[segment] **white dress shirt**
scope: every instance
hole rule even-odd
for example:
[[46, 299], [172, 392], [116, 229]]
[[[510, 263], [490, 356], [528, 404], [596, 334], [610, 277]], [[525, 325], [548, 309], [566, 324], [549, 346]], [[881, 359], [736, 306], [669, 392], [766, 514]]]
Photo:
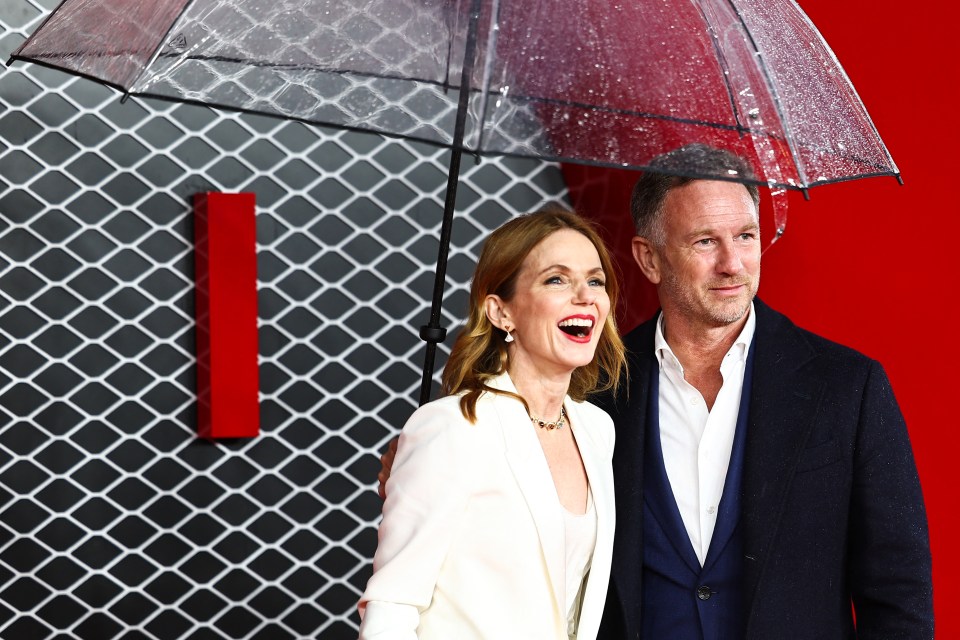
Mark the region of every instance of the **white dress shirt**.
[[755, 330], [755, 316], [752, 303], [747, 321], [742, 331], [722, 361], [720, 369], [724, 382], [710, 411], [699, 391], [685, 380], [683, 368], [664, 337], [662, 314], [657, 324], [655, 339], [655, 351], [659, 364], [659, 420], [661, 444], [667, 476], [692, 546], [701, 564], [705, 561], [716, 523], [719, 505], [729, 464], [741, 397], [747, 355]]

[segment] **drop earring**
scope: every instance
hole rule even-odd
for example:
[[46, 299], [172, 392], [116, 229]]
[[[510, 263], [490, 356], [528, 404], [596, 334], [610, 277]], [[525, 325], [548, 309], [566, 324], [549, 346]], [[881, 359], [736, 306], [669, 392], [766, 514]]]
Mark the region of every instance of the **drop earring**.
[[507, 332], [505, 336], [504, 340], [506, 343], [510, 343], [514, 341], [514, 337], [511, 333]]

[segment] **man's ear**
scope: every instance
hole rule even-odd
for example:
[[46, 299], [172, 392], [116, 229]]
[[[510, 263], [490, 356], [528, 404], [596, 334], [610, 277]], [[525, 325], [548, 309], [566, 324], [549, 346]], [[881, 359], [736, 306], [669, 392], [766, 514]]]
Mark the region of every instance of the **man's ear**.
[[490, 294], [485, 298], [484, 302], [485, 312], [488, 319], [495, 327], [508, 332], [512, 329], [505, 303], [498, 295]]
[[641, 236], [634, 236], [632, 243], [632, 251], [634, 259], [647, 279], [655, 285], [659, 284], [661, 280], [660, 257], [657, 249], [649, 239]]

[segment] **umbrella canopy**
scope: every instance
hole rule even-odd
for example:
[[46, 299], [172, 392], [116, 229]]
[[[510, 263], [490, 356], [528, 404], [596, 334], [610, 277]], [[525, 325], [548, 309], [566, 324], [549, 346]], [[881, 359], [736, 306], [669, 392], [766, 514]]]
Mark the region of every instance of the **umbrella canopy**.
[[[66, 0], [12, 56], [64, 69], [117, 87], [126, 93], [192, 102], [425, 141], [453, 149], [431, 323], [420, 331], [429, 346], [421, 401], [428, 395], [435, 343], [444, 340], [439, 323], [445, 265], [461, 152], [522, 156], [642, 170], [661, 153], [695, 141], [729, 149], [753, 161], [758, 181], [777, 189], [805, 189], [817, 185], [875, 175], [900, 175], [843, 69], [812, 23], [792, 0], [573, 0]], [[777, 236], [784, 230], [785, 210], [776, 212]], [[748, 181], [748, 176], [696, 175], [702, 177]], [[681, 165], [667, 170], [689, 175]]]
[[[803, 189], [818, 184], [873, 175], [897, 175], [897, 170], [848, 78], [810, 20], [791, 0], [634, 0], [626, 4], [597, 0], [259, 0], [66, 0], [12, 56], [55, 66], [111, 84], [128, 93], [188, 101], [409, 138], [480, 153], [495, 153], [643, 169], [653, 156], [692, 141], [728, 148], [755, 159], [766, 180], [783, 187]], [[462, 142], [453, 137], [470, 23], [477, 43], [466, 80], [469, 106]]]

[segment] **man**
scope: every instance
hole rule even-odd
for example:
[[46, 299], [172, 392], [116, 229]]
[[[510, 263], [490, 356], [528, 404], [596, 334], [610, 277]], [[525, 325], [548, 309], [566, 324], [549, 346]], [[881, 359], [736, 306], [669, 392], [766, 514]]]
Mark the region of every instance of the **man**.
[[[630, 206], [638, 233], [632, 244], [636, 263], [657, 289], [662, 311], [626, 336], [630, 379], [617, 397], [596, 399], [613, 417], [618, 431], [613, 463], [618, 511], [613, 566], [600, 640], [880, 640], [933, 638], [931, 564], [922, 496], [904, 422], [882, 366], [862, 355], [803, 330], [755, 298], [761, 273], [757, 187], [719, 180], [697, 180], [669, 175], [676, 171], [751, 180], [751, 167], [732, 153], [692, 144], [658, 158], [637, 183]], [[383, 481], [393, 455], [384, 455]]]
[[[933, 638], [931, 566], [922, 496], [904, 422], [881, 365], [862, 355], [795, 327], [787, 318], [754, 299], [761, 275], [757, 187], [717, 180], [693, 180], [650, 171], [639, 180], [630, 205], [638, 233], [632, 244], [636, 262], [658, 291], [662, 312], [627, 335], [625, 342], [630, 354], [628, 392], [602, 402], [618, 425], [614, 469], [617, 494], [617, 526], [612, 576], [601, 639], [793, 640]], [[737, 156], [702, 145], [690, 145], [657, 159], [655, 168], [751, 179], [750, 167]]]

